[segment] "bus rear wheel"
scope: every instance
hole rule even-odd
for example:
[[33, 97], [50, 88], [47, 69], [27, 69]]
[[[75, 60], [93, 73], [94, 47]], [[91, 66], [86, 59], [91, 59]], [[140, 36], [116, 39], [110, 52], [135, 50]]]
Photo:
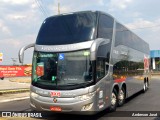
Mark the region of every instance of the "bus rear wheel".
[[118, 97], [117, 90], [115, 88], [112, 92], [111, 97], [111, 101], [110, 112], [116, 111], [116, 110], [118, 103]]
[[118, 98], [118, 106], [123, 106], [123, 105], [125, 102], [125, 95], [126, 97], [125, 93], [125, 89], [123, 88], [122, 88], [119, 93]]
[[146, 90], [150, 89], [149, 88], [149, 84], [147, 80], [145, 83], [146, 87]]
[[146, 82], [144, 82], [143, 87], [143, 93], [145, 93], [147, 89], [146, 86]]

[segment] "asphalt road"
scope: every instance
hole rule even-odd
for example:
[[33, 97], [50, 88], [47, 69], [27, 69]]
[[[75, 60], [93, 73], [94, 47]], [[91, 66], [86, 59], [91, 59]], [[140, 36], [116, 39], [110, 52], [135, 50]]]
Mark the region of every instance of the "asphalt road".
[[[53, 114], [46, 115], [45, 114], [46, 120], [48, 119], [53, 120], [69, 120], [73, 119], [78, 120], [107, 120], [136, 120], [160, 120], [160, 116], [153, 117], [128, 117], [126, 116], [130, 116], [135, 113], [150, 114], [150, 111], [153, 115], [154, 114], [158, 113], [160, 115], [160, 78], [155, 78], [151, 80], [151, 82], [150, 87], [146, 93], [139, 92], [139, 93], [135, 95], [128, 99], [124, 105], [124, 106], [117, 108], [117, 111], [112, 113], [107, 112], [107, 110], [105, 110], [96, 115], [92, 116], [87, 116], [71, 115], [67, 115], [61, 114], [57, 115]], [[20, 112], [30, 111], [29, 103], [29, 99], [27, 99], [25, 100], [8, 102], [6, 103], [0, 103], [0, 111], [22, 111]], [[38, 118], [41, 119], [45, 119], [45, 118]], [[117, 117], [112, 117], [115, 116]], [[129, 112], [130, 111], [132, 112]], [[149, 112], [146, 112], [147, 111]]]

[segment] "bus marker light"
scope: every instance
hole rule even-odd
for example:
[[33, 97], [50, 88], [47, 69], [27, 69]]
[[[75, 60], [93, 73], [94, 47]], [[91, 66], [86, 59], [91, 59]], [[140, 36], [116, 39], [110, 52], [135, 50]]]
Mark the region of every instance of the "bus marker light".
[[103, 91], [101, 91], [103, 90], [99, 91], [99, 98], [103, 98]]
[[108, 100], [108, 96], [107, 95], [106, 100]]
[[96, 92], [99, 92], [100, 88], [97, 88]]
[[104, 106], [104, 104], [100, 104], [102, 105], [99, 105], [99, 109], [103, 108]]
[[84, 54], [84, 56], [89, 56], [90, 53], [87, 51], [85, 51]]

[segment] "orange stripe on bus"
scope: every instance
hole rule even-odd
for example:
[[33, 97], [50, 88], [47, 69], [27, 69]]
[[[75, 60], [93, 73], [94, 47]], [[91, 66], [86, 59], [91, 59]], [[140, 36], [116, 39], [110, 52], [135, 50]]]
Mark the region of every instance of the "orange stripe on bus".
[[122, 79], [117, 79], [113, 81], [117, 83], [118, 83], [122, 82], [126, 80], [125, 78], [120, 78]]

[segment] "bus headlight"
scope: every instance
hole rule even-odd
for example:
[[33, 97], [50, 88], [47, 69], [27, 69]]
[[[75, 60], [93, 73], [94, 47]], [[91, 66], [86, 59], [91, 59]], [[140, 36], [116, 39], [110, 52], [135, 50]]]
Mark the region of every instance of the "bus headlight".
[[77, 96], [75, 98], [82, 101], [85, 100], [89, 99], [95, 95], [95, 92], [93, 92], [88, 94]]
[[33, 98], [37, 98], [39, 95], [37, 93], [31, 92], [31, 97]]

